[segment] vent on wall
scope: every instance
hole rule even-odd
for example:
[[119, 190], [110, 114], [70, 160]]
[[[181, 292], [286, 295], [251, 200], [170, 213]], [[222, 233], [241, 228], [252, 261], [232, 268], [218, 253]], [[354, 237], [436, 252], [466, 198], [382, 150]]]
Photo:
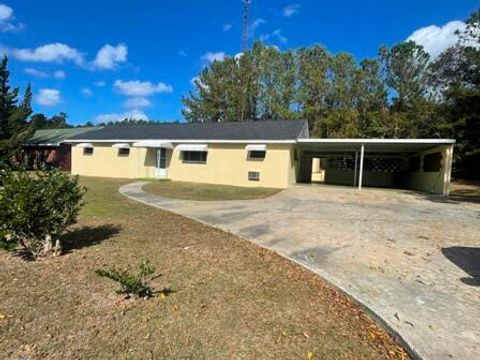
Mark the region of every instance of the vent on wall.
[[253, 181], [259, 181], [260, 179], [260, 174], [259, 172], [249, 171], [248, 174], [248, 180]]

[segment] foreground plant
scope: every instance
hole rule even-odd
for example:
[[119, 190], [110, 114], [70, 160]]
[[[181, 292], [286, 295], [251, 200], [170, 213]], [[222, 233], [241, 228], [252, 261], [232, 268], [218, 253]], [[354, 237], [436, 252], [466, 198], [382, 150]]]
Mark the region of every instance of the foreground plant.
[[19, 247], [24, 254], [31, 258], [36, 259], [41, 256], [61, 253], [60, 237], [65, 233], [70, 226], [76, 223], [79, 211], [84, 204], [82, 199], [86, 189], [78, 185], [78, 179], [54, 169], [32, 175], [21, 169], [15, 172], [5, 168], [0, 171], [0, 233], [3, 234], [4, 241]]
[[156, 268], [147, 261], [142, 262], [139, 266], [139, 270], [135, 275], [132, 271], [130, 267], [127, 267], [122, 269], [114, 267], [107, 269], [99, 269], [94, 272], [99, 276], [107, 278], [120, 284], [120, 288], [116, 293], [124, 294], [129, 297], [134, 295], [138, 297], [147, 298], [154, 296], [154, 290], [147, 284], [147, 278], [154, 274]]

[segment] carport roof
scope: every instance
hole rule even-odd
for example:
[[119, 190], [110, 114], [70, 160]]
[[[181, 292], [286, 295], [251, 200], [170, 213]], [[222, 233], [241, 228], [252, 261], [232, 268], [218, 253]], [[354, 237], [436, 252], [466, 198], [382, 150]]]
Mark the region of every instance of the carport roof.
[[364, 145], [365, 152], [392, 153], [412, 153], [443, 145], [451, 145], [455, 143], [455, 139], [329, 139], [309, 138], [307, 139], [298, 139], [297, 142], [300, 148], [306, 150], [328, 152], [342, 152], [357, 151]]

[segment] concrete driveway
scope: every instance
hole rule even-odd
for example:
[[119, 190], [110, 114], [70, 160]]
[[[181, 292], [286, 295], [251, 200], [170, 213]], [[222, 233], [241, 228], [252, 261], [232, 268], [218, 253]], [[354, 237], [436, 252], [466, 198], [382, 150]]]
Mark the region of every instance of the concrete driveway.
[[290, 188], [270, 198], [262, 200], [215, 202], [199, 202], [168, 199], [142, 192], [143, 181], [122, 186], [120, 192], [133, 199], [196, 219], [233, 233], [277, 252], [309, 268], [352, 296], [378, 316], [399, 335], [418, 357], [429, 359], [467, 359], [480, 358], [480, 206], [455, 203], [410, 192], [370, 189], [360, 191], [344, 187], [300, 186]]

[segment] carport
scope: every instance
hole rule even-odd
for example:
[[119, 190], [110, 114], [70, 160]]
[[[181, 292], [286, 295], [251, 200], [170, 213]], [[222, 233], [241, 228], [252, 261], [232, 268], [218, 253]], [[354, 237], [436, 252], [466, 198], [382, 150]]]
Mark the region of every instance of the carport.
[[447, 195], [451, 176], [454, 140], [450, 139], [320, 139], [308, 138], [297, 140], [298, 159], [297, 176], [298, 182], [305, 183], [318, 182], [327, 184], [346, 185], [360, 188], [364, 187], [376, 187], [409, 189], [423, 191], [431, 193]]

